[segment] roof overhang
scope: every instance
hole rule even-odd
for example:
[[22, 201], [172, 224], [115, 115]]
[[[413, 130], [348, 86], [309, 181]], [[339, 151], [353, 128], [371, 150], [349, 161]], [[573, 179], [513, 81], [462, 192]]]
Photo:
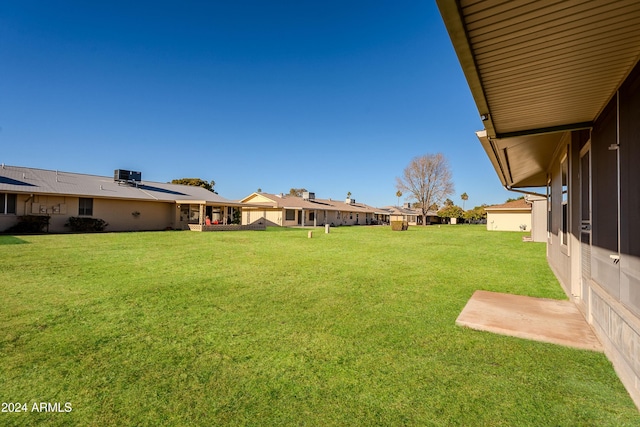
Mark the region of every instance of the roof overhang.
[[197, 205], [218, 206], [223, 206], [246, 207], [252, 205], [239, 202], [231, 201], [218, 201], [198, 200], [186, 199], [184, 200], [175, 200], [175, 203], [179, 205], [186, 204], [184, 205], [191, 204]]
[[497, 0], [436, 0], [485, 128], [477, 135], [503, 185], [508, 188], [545, 187], [550, 163], [562, 139], [571, 131], [591, 128], [595, 120], [640, 58], [640, 3], [636, 0], [601, 0], [594, 2], [538, 1], [508, 2]]
[[522, 213], [527, 213], [531, 212], [531, 208], [495, 208], [488, 207], [484, 208], [486, 212], [514, 212], [519, 213], [524, 212]]

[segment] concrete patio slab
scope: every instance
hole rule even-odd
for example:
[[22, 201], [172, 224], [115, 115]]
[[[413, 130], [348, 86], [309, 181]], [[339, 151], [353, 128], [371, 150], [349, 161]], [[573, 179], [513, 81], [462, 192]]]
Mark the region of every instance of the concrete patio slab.
[[499, 334], [546, 342], [583, 349], [602, 352], [603, 348], [593, 331], [577, 308], [572, 302], [498, 293], [478, 290], [472, 296], [457, 319], [455, 324], [478, 330], [493, 332]]

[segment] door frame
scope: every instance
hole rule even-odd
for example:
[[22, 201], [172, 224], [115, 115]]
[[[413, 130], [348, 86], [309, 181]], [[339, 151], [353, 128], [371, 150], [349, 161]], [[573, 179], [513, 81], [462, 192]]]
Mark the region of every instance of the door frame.
[[[592, 162], [591, 139], [581, 149], [579, 155], [579, 208], [580, 230], [579, 242], [580, 252], [580, 281], [580, 293], [578, 297], [579, 304], [586, 314], [589, 322], [591, 322], [590, 302], [591, 298], [590, 292], [591, 266], [592, 230], [592, 211], [593, 197], [592, 174]], [[585, 194], [585, 184], [588, 200], [586, 207], [588, 211], [586, 217], [584, 213], [585, 204], [583, 199]], [[584, 170], [583, 158], [587, 157], [588, 163], [586, 173]]]

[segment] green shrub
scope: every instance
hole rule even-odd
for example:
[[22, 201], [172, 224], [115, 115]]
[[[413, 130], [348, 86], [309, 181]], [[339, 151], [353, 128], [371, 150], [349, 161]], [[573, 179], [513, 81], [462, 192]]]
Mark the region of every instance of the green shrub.
[[18, 223], [11, 227], [4, 232], [9, 233], [18, 234], [25, 233], [42, 233], [48, 230], [50, 216], [46, 215], [25, 215], [18, 217]]
[[234, 209], [233, 212], [233, 218], [231, 223], [234, 224], [241, 224], [241, 214], [239, 210], [238, 209]]
[[408, 229], [408, 222], [406, 221], [391, 221], [391, 227], [393, 231], [404, 231]]
[[75, 232], [99, 232], [103, 231], [108, 224], [104, 220], [96, 218], [70, 217], [68, 221], [65, 225], [66, 227], [70, 227], [71, 230]]

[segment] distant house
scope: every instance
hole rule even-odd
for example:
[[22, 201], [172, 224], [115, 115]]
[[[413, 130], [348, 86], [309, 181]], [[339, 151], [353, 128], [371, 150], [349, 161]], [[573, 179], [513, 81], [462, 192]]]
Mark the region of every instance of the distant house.
[[507, 202], [503, 204], [489, 206], [484, 208], [487, 214], [487, 230], [492, 231], [531, 231], [531, 205], [523, 198], [513, 201]]
[[65, 225], [70, 217], [98, 218], [108, 222], [107, 231], [125, 231], [179, 229], [187, 229], [190, 224], [203, 224], [207, 215], [214, 221], [226, 224], [232, 220], [235, 210], [241, 211], [242, 203], [229, 200], [201, 187], [142, 181], [140, 172], [116, 171], [113, 176], [101, 176], [3, 165], [0, 170], [0, 231], [4, 231], [17, 223], [22, 215], [50, 216], [49, 232], [66, 232], [71, 231]]
[[531, 195], [526, 195], [524, 198], [502, 204], [485, 207], [487, 215], [487, 230], [492, 231], [522, 231], [531, 232], [531, 237], [533, 241], [540, 242], [547, 242], [547, 206], [546, 197]]
[[[400, 217], [410, 225], [421, 225], [423, 220], [422, 215], [422, 211], [411, 207], [410, 203], [405, 203], [402, 207], [396, 206], [387, 206], [380, 209], [389, 212], [390, 216], [400, 218]], [[427, 225], [432, 224], [437, 224], [441, 223], [441, 219], [435, 211], [427, 211]]]
[[263, 222], [267, 225], [274, 226], [321, 226], [327, 224], [334, 226], [343, 225], [370, 225], [379, 223], [387, 213], [364, 204], [358, 203], [353, 199], [348, 199], [343, 202], [330, 199], [322, 199], [316, 198], [314, 193], [308, 192], [301, 197], [281, 194], [260, 193], [254, 192], [240, 201], [244, 204], [242, 219], [242, 225], [248, 225], [258, 222]]
[[407, 203], [403, 207], [395, 206], [387, 206], [380, 208], [386, 212], [389, 212], [390, 217], [392, 221], [397, 221], [399, 220], [407, 222], [408, 225], [416, 225], [418, 222], [418, 217], [419, 213], [414, 209], [410, 208]]

